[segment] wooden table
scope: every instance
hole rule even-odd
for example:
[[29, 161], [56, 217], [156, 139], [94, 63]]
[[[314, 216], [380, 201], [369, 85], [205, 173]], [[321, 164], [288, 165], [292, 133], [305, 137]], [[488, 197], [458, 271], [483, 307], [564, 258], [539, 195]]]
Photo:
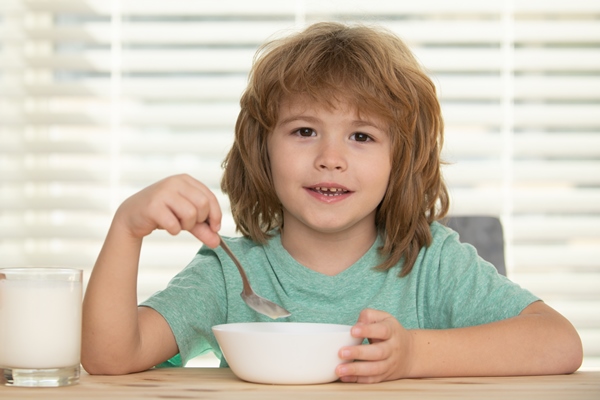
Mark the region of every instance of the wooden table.
[[410, 379], [376, 384], [347, 384], [339, 382], [321, 385], [287, 386], [254, 384], [241, 381], [228, 369], [208, 368], [176, 368], [172, 369], [156, 369], [140, 373], [122, 376], [91, 376], [83, 373], [79, 385], [59, 388], [21, 388], [0, 386], [0, 400], [17, 399], [111, 399], [143, 400], [154, 399], [253, 399], [257, 400], [280, 399], [290, 400], [301, 399], [315, 400], [320, 399], [366, 400], [377, 399], [417, 399], [421, 400], [454, 398], [459, 399], [481, 399], [538, 400], [567, 399], [572, 400], [587, 399], [600, 400], [600, 371], [579, 371], [572, 375], [521, 377], [481, 378]]

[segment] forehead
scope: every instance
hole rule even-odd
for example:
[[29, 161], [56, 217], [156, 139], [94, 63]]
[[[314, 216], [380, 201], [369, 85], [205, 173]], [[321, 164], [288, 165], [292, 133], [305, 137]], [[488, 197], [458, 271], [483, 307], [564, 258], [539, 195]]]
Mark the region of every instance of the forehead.
[[340, 98], [329, 99], [325, 100], [312, 98], [306, 95], [291, 95], [283, 98], [279, 106], [279, 114], [277, 120], [277, 124], [281, 123], [282, 119], [285, 119], [290, 116], [314, 113], [318, 113], [323, 110], [330, 112], [334, 112], [347, 113], [354, 116], [357, 120], [366, 121], [383, 130], [387, 130], [387, 124], [383, 118], [371, 111], [363, 109], [360, 105], [348, 100]]

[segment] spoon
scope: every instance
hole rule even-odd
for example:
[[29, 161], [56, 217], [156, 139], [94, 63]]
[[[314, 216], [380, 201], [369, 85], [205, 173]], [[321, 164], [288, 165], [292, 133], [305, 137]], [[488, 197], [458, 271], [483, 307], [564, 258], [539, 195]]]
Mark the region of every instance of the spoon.
[[292, 315], [287, 310], [276, 304], [256, 294], [251, 287], [245, 272], [241, 264], [235, 255], [231, 251], [227, 244], [220, 237], [220, 245], [222, 248], [232, 260], [236, 266], [241, 276], [243, 284], [243, 289], [241, 293], [241, 297], [248, 306], [254, 310], [273, 319], [283, 318]]

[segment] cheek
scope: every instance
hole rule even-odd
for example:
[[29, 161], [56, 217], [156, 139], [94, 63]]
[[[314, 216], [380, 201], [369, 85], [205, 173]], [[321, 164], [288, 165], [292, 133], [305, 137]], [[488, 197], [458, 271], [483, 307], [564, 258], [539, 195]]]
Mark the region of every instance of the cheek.
[[273, 133], [267, 138], [267, 153], [269, 157], [272, 167], [280, 167], [285, 160], [285, 156], [286, 148], [280, 137]]
[[382, 163], [380, 159], [371, 164], [374, 167], [369, 169], [365, 172], [364, 176], [371, 185], [371, 190], [375, 193], [377, 193], [382, 199], [385, 194], [387, 190], [389, 183], [391, 172], [391, 165], [388, 163]]
[[274, 180], [278, 180], [281, 175], [285, 173], [286, 166], [285, 164], [285, 160], [281, 153], [274, 154], [270, 154], [270, 163], [271, 173]]
[[287, 183], [291, 183], [292, 181], [290, 174], [294, 171], [294, 167], [289, 158], [283, 152], [279, 151], [280, 152], [269, 153], [271, 175], [275, 191], [277, 195], [281, 198], [283, 188], [285, 187]]
[[275, 175], [281, 176], [286, 174], [290, 174], [297, 170], [302, 162], [303, 158], [300, 153], [298, 148], [290, 145], [284, 141], [278, 141], [276, 138], [269, 142], [268, 151], [272, 173], [275, 180]]

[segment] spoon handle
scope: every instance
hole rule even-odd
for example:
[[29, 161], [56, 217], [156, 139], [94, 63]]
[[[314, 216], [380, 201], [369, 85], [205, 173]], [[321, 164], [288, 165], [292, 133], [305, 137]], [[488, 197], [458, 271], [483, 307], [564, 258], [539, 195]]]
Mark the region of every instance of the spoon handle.
[[243, 285], [243, 289], [244, 293], [249, 294], [253, 292], [246, 274], [241, 264], [237, 258], [230, 249], [223, 239], [220, 237], [220, 245], [222, 248], [232, 260], [236, 266], [241, 276]]

